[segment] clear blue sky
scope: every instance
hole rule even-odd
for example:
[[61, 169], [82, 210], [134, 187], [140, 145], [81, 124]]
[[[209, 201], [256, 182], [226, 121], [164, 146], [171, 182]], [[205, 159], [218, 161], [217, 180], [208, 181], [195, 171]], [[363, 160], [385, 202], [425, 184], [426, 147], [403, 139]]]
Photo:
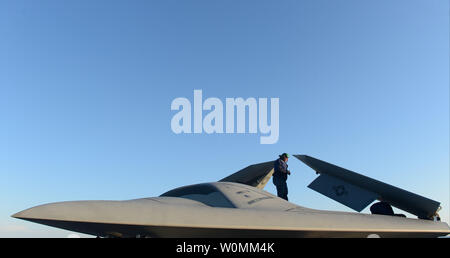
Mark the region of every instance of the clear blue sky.
[[[124, 200], [158, 195], [172, 188], [194, 183], [216, 181], [248, 165], [275, 159], [279, 153], [307, 154], [439, 201], [443, 207], [442, 219], [449, 222], [449, 1], [438, 0], [352, 1], [78, 1], [7, 1], [0, 1], [0, 236], [68, 236], [68, 232], [10, 218], [13, 213], [39, 204], [70, 200]], [[179, 96], [193, 100], [193, 89], [202, 89], [204, 98], [215, 97], [223, 100], [227, 97], [280, 98], [280, 136], [277, 144], [259, 145], [259, 136], [252, 134], [236, 135], [174, 134], [169, 125], [174, 112], [170, 110], [171, 101]], [[298, 160], [290, 159], [289, 164], [293, 175], [288, 179], [290, 200], [300, 205], [320, 209], [351, 211], [306, 187], [317, 175]], [[265, 190], [276, 193], [271, 182]]]

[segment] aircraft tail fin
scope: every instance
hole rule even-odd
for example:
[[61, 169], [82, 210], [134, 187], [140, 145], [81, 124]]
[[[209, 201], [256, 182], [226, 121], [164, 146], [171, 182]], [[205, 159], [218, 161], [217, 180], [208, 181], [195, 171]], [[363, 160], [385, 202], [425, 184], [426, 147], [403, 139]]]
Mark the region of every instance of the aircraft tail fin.
[[423, 219], [430, 219], [437, 214], [440, 203], [419, 195], [354, 172], [323, 161], [306, 155], [293, 155], [297, 158], [320, 174], [308, 187], [359, 212], [369, 205], [372, 202], [377, 199], [385, 201], [391, 205], [405, 211], [415, 215]]

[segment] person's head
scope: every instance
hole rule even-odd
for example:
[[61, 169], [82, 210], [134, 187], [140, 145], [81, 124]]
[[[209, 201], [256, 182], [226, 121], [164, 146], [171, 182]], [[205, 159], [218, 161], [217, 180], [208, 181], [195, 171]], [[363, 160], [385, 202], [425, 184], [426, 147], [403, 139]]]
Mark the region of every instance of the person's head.
[[289, 155], [286, 153], [282, 153], [284, 154], [279, 155], [280, 159], [281, 159], [286, 162], [288, 161]]

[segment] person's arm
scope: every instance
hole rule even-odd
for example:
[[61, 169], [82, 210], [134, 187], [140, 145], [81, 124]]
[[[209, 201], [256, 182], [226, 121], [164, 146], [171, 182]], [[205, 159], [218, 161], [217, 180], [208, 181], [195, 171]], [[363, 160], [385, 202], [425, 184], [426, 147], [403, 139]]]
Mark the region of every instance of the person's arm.
[[292, 174], [291, 173], [290, 170], [286, 169], [288, 168], [288, 166], [286, 163], [286, 168], [285, 168], [287, 176], [288, 175]]
[[279, 171], [280, 171], [285, 174], [288, 174], [289, 176], [290, 172], [288, 169], [287, 171], [287, 167], [284, 167], [281, 161], [279, 162], [278, 163], [278, 167]]

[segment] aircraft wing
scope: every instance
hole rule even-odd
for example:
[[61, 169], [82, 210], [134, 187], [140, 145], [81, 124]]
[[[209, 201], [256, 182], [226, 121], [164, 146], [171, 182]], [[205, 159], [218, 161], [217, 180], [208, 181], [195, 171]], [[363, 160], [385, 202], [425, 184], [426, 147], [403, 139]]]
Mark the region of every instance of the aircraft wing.
[[293, 155], [297, 158], [320, 174], [308, 187], [359, 212], [375, 200], [380, 199], [387, 202], [393, 206], [410, 213], [418, 216], [419, 218], [428, 219], [436, 215], [439, 208], [440, 203], [422, 196], [382, 182], [346, 169], [337, 166], [306, 155]]
[[261, 163], [251, 165], [232, 174], [220, 180], [219, 182], [231, 182], [244, 184], [249, 185], [255, 187], [259, 189], [263, 189], [272, 176], [274, 171], [273, 168], [274, 161], [267, 162]]

